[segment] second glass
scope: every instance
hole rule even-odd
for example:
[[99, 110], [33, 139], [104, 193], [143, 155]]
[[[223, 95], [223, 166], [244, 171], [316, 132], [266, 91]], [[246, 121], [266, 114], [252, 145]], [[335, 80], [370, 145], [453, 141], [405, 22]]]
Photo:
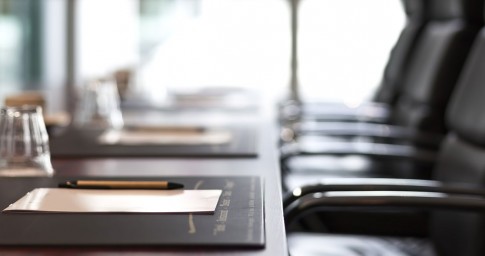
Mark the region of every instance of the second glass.
[[120, 100], [116, 85], [113, 80], [95, 80], [88, 83], [83, 89], [77, 107], [74, 119], [74, 125], [79, 128], [86, 129], [121, 129], [123, 126], [123, 120], [120, 108]]

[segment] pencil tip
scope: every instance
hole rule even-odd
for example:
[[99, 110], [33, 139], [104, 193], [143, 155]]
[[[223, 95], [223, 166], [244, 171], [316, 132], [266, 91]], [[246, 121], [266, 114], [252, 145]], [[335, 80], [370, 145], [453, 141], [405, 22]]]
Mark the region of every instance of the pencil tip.
[[175, 183], [169, 183], [168, 186], [169, 189], [179, 189], [184, 187], [184, 186], [183, 184]]

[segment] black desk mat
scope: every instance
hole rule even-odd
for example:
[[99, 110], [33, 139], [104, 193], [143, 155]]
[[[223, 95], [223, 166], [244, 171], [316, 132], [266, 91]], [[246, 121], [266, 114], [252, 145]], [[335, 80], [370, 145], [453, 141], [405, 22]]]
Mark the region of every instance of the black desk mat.
[[104, 145], [97, 142], [98, 137], [102, 134], [102, 131], [85, 131], [69, 128], [59, 135], [50, 138], [50, 148], [52, 157], [257, 157], [257, 127], [253, 125], [246, 126], [232, 126], [223, 128], [231, 132], [233, 139], [228, 143], [217, 145], [118, 145]]
[[[224, 189], [214, 214], [175, 214], [101, 213], [0, 213], [0, 246], [130, 246], [197, 247], [263, 248], [265, 243], [263, 196], [263, 188], [262, 179], [255, 176], [242, 176], [238, 177], [182, 177], [164, 178], [171, 181], [183, 183], [186, 189]], [[31, 178], [0, 178], [0, 206], [2, 210], [35, 188], [44, 187], [56, 187], [58, 183], [68, 178]], [[67, 179], [76, 179], [74, 176]]]

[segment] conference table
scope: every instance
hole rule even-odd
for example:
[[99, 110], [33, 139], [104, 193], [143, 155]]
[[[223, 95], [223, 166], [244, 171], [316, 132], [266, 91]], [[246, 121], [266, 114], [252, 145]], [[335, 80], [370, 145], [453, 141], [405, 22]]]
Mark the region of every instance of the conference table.
[[[262, 188], [263, 228], [263, 245], [258, 247], [228, 246], [127, 246], [120, 245], [98, 246], [49, 245], [45, 246], [0, 246], [0, 255], [143, 255], [288, 255], [283, 216], [280, 174], [277, 151], [277, 132], [275, 119], [269, 106], [260, 106], [259, 108], [246, 111], [203, 111], [199, 110], [173, 114], [173, 111], [147, 110], [124, 111], [125, 120], [129, 123], [152, 122], [159, 119], [161, 123], [173, 120], [172, 125], [197, 120], [213, 126], [224, 127], [235, 132], [235, 138], [238, 143], [227, 148], [208, 146], [206, 151], [202, 148], [187, 146], [187, 155], [180, 148], [173, 154], [167, 154], [168, 150], [160, 150], [158, 154], [130, 156], [127, 150], [114, 151], [113, 155], [105, 154], [83, 154], [78, 151], [65, 155], [57, 147], [66, 147], [66, 142], [72, 147], [82, 148], [84, 146], [65, 139], [51, 138], [53, 145], [52, 163], [56, 173], [55, 179], [68, 179], [72, 177], [92, 177], [115, 178], [119, 177], [143, 179], [145, 177], [179, 177], [183, 178], [198, 177], [257, 177], [261, 180]], [[0, 193], [9, 193], [0, 187]], [[243, 133], [241, 127], [246, 127]], [[113, 229], [113, 234], [118, 231]]]

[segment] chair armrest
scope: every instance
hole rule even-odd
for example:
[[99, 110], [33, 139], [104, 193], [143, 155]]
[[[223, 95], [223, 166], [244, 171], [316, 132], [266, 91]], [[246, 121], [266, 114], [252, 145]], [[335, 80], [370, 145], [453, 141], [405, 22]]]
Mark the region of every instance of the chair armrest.
[[296, 203], [291, 205], [286, 209], [284, 214], [286, 227], [290, 224], [301, 214], [306, 212], [318, 210], [321, 211], [338, 208], [349, 207], [355, 208], [362, 207], [367, 209], [372, 208], [415, 208], [431, 210], [434, 209], [441, 209], [463, 211], [485, 211], [485, 201], [482, 197], [460, 196], [451, 195], [444, 193], [420, 192], [373, 191], [369, 192], [358, 192], [359, 194], [348, 192], [335, 193], [334, 195], [329, 194], [321, 197], [305, 198], [305, 200], [300, 200]]
[[297, 156], [307, 156], [330, 155], [340, 156], [351, 155], [360, 155], [372, 157], [377, 159], [398, 160], [407, 160], [434, 163], [437, 156], [436, 151], [430, 150], [420, 149], [412, 146], [362, 142], [315, 142], [309, 141], [306, 143], [301, 142], [295, 143], [287, 143], [280, 147], [280, 160], [282, 167], [286, 166], [286, 162], [291, 158]]
[[303, 114], [314, 115], [339, 114], [345, 115], [348, 114], [357, 114], [378, 117], [383, 117], [388, 116], [390, 110], [389, 105], [381, 103], [371, 102], [365, 102], [355, 105], [351, 105], [340, 102], [310, 102], [300, 106]]
[[309, 194], [340, 191], [404, 191], [429, 192], [476, 196], [481, 196], [485, 197], [485, 190], [462, 185], [460, 184], [447, 184], [437, 181], [429, 180], [407, 179], [370, 178], [328, 178], [323, 181], [323, 183], [303, 186], [292, 190], [284, 195], [283, 206], [285, 208], [301, 198]]
[[346, 105], [342, 104], [332, 104], [320, 105], [316, 104], [303, 106], [302, 111], [302, 119], [321, 120], [355, 120], [375, 122], [385, 122], [389, 120], [390, 114], [390, 110], [388, 106], [383, 104], [370, 103], [368, 104], [362, 104], [354, 107], [350, 107]]
[[328, 106], [335, 107], [342, 107], [352, 109], [367, 107], [370, 108], [375, 108], [388, 109], [390, 108], [389, 104], [385, 103], [378, 102], [372, 101], [366, 101], [356, 104], [351, 105], [345, 103], [341, 101], [331, 101], [313, 100], [309, 99], [304, 101], [292, 100], [281, 101], [277, 106], [281, 109], [288, 106], [297, 106], [305, 108], [316, 108], [316, 110], [323, 108], [330, 107]]
[[293, 128], [294, 130], [295, 137], [306, 135], [319, 135], [342, 136], [356, 136], [373, 137], [387, 139], [412, 141], [416, 143], [439, 147], [444, 135], [436, 133], [422, 132], [415, 129], [411, 129], [401, 126], [381, 124], [356, 122], [304, 122], [295, 124]]
[[312, 102], [300, 102], [292, 101], [281, 105], [279, 113], [280, 113], [280, 121], [292, 121], [300, 119], [319, 120], [359, 121], [380, 122], [385, 122], [389, 119], [390, 113], [390, 107], [386, 104], [371, 102], [366, 102], [355, 106], [351, 106], [338, 102], [320, 102], [316, 101]]

